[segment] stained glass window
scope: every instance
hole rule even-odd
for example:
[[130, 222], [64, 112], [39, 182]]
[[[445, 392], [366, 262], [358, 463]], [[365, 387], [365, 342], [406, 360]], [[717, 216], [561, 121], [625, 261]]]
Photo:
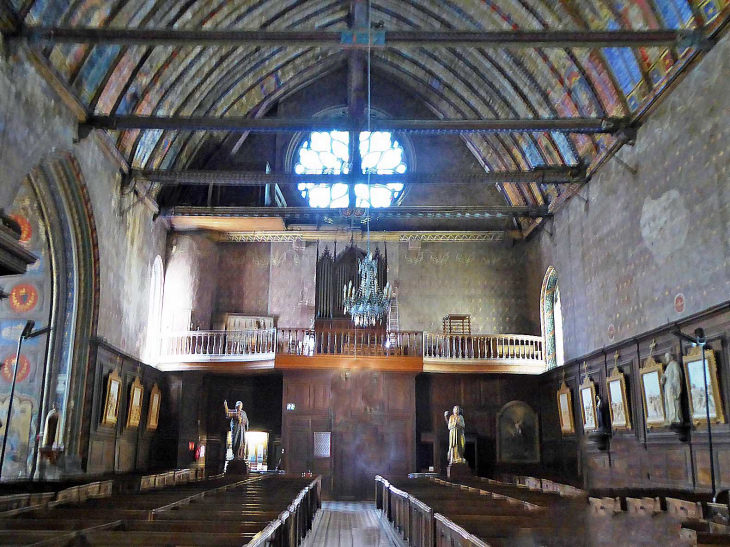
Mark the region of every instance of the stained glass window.
[[[400, 197], [404, 188], [403, 184], [397, 180], [397, 175], [405, 173], [407, 169], [404, 148], [390, 132], [362, 132], [359, 136], [359, 147], [363, 174], [394, 175], [393, 183], [369, 185], [365, 182], [355, 185], [356, 207], [388, 207]], [[350, 161], [349, 152], [349, 132], [331, 131], [329, 132], [312, 132], [301, 145], [295, 157], [294, 172], [298, 174], [348, 174]], [[349, 207], [348, 187], [346, 183], [325, 184], [321, 183], [299, 183], [298, 188], [311, 207], [332, 208]]]

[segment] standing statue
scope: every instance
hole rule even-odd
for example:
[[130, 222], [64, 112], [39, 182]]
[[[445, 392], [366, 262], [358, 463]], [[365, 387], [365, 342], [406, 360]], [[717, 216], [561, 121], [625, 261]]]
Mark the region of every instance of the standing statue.
[[465, 448], [465, 434], [464, 436], [465, 423], [459, 406], [453, 406], [453, 413], [449, 417], [449, 412], [445, 410], [444, 417], [448, 425], [449, 435], [449, 445], [448, 456], [449, 464], [466, 463], [464, 458]]
[[602, 400], [599, 394], [596, 394], [596, 407], [597, 429], [599, 431], [603, 431], [605, 426], [604, 422], [603, 407]]
[[225, 400], [224, 405], [227, 418], [231, 418], [230, 424], [231, 434], [232, 448], [234, 459], [245, 459], [247, 451], [246, 438], [246, 433], [249, 427], [249, 423], [246, 412], [243, 409], [243, 402], [237, 401], [234, 410], [230, 410]]
[[681, 397], [682, 387], [682, 371], [679, 364], [673, 357], [671, 353], [667, 352], [664, 357], [667, 362], [667, 366], [661, 379], [664, 391], [665, 423], [668, 425], [682, 423]]

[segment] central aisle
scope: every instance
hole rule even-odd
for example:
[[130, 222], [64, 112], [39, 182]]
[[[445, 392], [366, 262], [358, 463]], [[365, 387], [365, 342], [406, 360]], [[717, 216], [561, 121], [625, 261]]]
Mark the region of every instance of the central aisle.
[[369, 502], [324, 502], [322, 509], [316, 518], [312, 530], [301, 547], [400, 547], [398, 543], [394, 541], [376, 512], [374, 505]]

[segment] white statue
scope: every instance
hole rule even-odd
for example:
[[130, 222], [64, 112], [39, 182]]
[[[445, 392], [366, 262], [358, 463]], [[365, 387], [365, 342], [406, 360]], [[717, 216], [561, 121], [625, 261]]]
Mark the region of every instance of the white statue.
[[662, 383], [664, 392], [665, 422], [668, 425], [682, 422], [681, 396], [682, 390], [682, 371], [680, 365], [668, 351], [665, 355], [667, 366], [662, 377]]

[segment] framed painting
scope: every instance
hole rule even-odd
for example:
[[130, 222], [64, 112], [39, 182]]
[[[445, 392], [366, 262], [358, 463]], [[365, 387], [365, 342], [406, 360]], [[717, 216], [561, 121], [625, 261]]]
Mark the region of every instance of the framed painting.
[[138, 377], [136, 378], [131, 387], [129, 404], [126, 427], [137, 427], [140, 422], [142, 403], [144, 388]]
[[607, 382], [609, 405], [612, 428], [614, 430], [631, 430], [631, 421], [626, 390], [625, 375], [620, 371], [617, 365], [613, 370], [612, 374], [607, 378]]
[[159, 416], [161, 401], [161, 392], [157, 384], [155, 383], [151, 391], [148, 415], [147, 420], [147, 430], [156, 430], [158, 426]]
[[598, 424], [596, 404], [596, 397], [595, 384], [591, 381], [589, 376], [586, 375], [584, 382], [580, 385], [579, 389], [583, 427], [584, 431], [590, 432], [598, 429]]
[[649, 357], [640, 372], [642, 388], [642, 395], [644, 407], [645, 422], [648, 428], [665, 426], [664, 394], [662, 387], [663, 365], [655, 361], [653, 357]]
[[539, 463], [540, 457], [538, 416], [527, 403], [520, 401], [512, 401], [504, 406], [497, 415], [497, 461], [504, 463]]
[[[696, 425], [707, 423], [708, 408], [709, 406], [709, 418], [712, 423], [725, 423], [724, 411], [720, 395], [715, 354], [714, 350], [705, 349], [705, 364], [703, 368], [701, 347], [694, 347], [683, 358], [684, 369], [687, 386], [691, 420]], [[707, 382], [705, 385], [705, 373]]]
[[575, 429], [572, 408], [572, 398], [570, 389], [564, 380], [560, 388], [557, 392], [557, 401], [560, 420], [561, 432], [564, 434], [575, 434]]
[[121, 389], [121, 379], [117, 371], [113, 370], [109, 375], [107, 385], [104, 408], [102, 416], [102, 424], [112, 426], [117, 423]]

